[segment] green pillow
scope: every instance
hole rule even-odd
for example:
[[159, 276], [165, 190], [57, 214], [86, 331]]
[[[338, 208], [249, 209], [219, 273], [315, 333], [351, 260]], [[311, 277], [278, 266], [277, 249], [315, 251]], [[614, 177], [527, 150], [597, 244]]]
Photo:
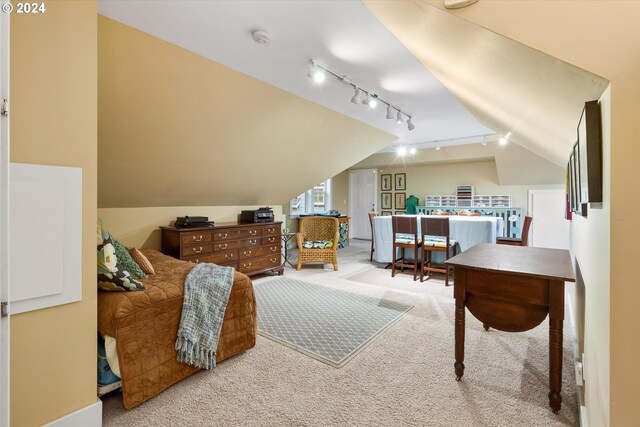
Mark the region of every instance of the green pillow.
[[115, 254], [117, 259], [118, 264], [122, 265], [124, 269], [130, 273], [133, 278], [138, 279], [145, 279], [148, 277], [141, 268], [133, 259], [126, 248], [116, 238], [112, 238], [115, 250]]
[[122, 265], [118, 263], [114, 245], [112, 239], [101, 220], [99, 218], [98, 225], [97, 265], [97, 281], [98, 289], [109, 291], [132, 291], [145, 290], [144, 286], [139, 282], [132, 278], [129, 272], [124, 269]]

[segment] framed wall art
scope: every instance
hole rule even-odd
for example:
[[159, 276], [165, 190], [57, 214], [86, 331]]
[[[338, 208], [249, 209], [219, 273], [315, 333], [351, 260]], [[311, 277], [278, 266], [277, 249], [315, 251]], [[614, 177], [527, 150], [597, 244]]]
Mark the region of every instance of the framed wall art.
[[390, 211], [381, 211], [381, 215], [384, 216], [392, 216], [392, 212]]
[[381, 209], [392, 209], [392, 193], [381, 193]]
[[381, 191], [392, 191], [391, 182], [392, 177], [391, 174], [382, 174], [381, 177]]
[[602, 149], [601, 118], [600, 107], [597, 100], [586, 102], [577, 128], [579, 151], [579, 168], [578, 172], [580, 179], [580, 189], [579, 198], [581, 204], [594, 203], [602, 203]]
[[395, 209], [398, 210], [402, 210], [406, 209], [406, 193], [395, 193]]
[[395, 179], [395, 191], [402, 190], [406, 190], [406, 173], [399, 173], [394, 175]]

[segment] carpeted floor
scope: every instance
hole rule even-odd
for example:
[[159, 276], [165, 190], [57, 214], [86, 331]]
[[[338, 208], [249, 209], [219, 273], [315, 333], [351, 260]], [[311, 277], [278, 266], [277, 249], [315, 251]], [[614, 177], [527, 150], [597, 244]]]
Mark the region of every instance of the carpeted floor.
[[[562, 398], [564, 403], [559, 414], [555, 416], [548, 406], [548, 326], [546, 321], [534, 330], [515, 334], [483, 330], [482, 325], [468, 313], [466, 319], [465, 377], [458, 383], [454, 376], [454, 310], [452, 286], [445, 288], [442, 280], [431, 280], [425, 283], [413, 282], [409, 274], [401, 274], [392, 279], [384, 266], [369, 263], [368, 241], [352, 241], [352, 246], [339, 251], [339, 271], [334, 273], [330, 267], [305, 267], [299, 272], [286, 267], [285, 276], [364, 295], [388, 299], [416, 307], [344, 366], [336, 369], [273, 341], [259, 336], [256, 348], [219, 364], [213, 371], [200, 371], [133, 410], [124, 410], [118, 394], [103, 398], [104, 426], [171, 426], [186, 425], [219, 426], [325, 426], [329, 425], [382, 426], [578, 426], [578, 411], [569, 327], [565, 325]], [[253, 279], [258, 284], [275, 279], [266, 276]]]

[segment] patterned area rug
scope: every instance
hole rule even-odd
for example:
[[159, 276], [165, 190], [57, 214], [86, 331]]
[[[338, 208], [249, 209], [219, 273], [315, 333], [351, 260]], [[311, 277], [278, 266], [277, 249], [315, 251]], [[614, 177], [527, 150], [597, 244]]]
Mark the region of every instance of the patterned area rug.
[[384, 299], [363, 296], [298, 280], [281, 277], [267, 282], [255, 284], [254, 289], [256, 294], [258, 307], [258, 330], [261, 335], [290, 347], [298, 351], [337, 368], [342, 367], [358, 353], [415, 307]]

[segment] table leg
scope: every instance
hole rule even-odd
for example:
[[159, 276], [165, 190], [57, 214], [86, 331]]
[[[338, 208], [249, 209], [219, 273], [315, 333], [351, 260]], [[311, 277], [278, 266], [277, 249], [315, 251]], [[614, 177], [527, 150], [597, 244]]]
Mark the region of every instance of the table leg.
[[564, 298], [564, 282], [551, 281], [549, 288], [549, 297], [550, 301], [549, 312], [549, 385], [550, 389], [549, 396], [549, 404], [553, 412], [557, 414], [561, 408], [562, 397], [561, 397], [562, 373], [563, 343]]
[[464, 298], [456, 298], [455, 319], [455, 362], [454, 366], [457, 381], [460, 381], [464, 373], [464, 351], [465, 329], [465, 313]]
[[549, 397], [549, 404], [553, 412], [557, 414], [561, 408], [562, 396], [561, 398], [562, 373], [563, 339], [563, 321], [556, 319], [550, 319], [549, 324], [549, 339], [550, 343], [549, 356], [549, 384], [550, 388]]

